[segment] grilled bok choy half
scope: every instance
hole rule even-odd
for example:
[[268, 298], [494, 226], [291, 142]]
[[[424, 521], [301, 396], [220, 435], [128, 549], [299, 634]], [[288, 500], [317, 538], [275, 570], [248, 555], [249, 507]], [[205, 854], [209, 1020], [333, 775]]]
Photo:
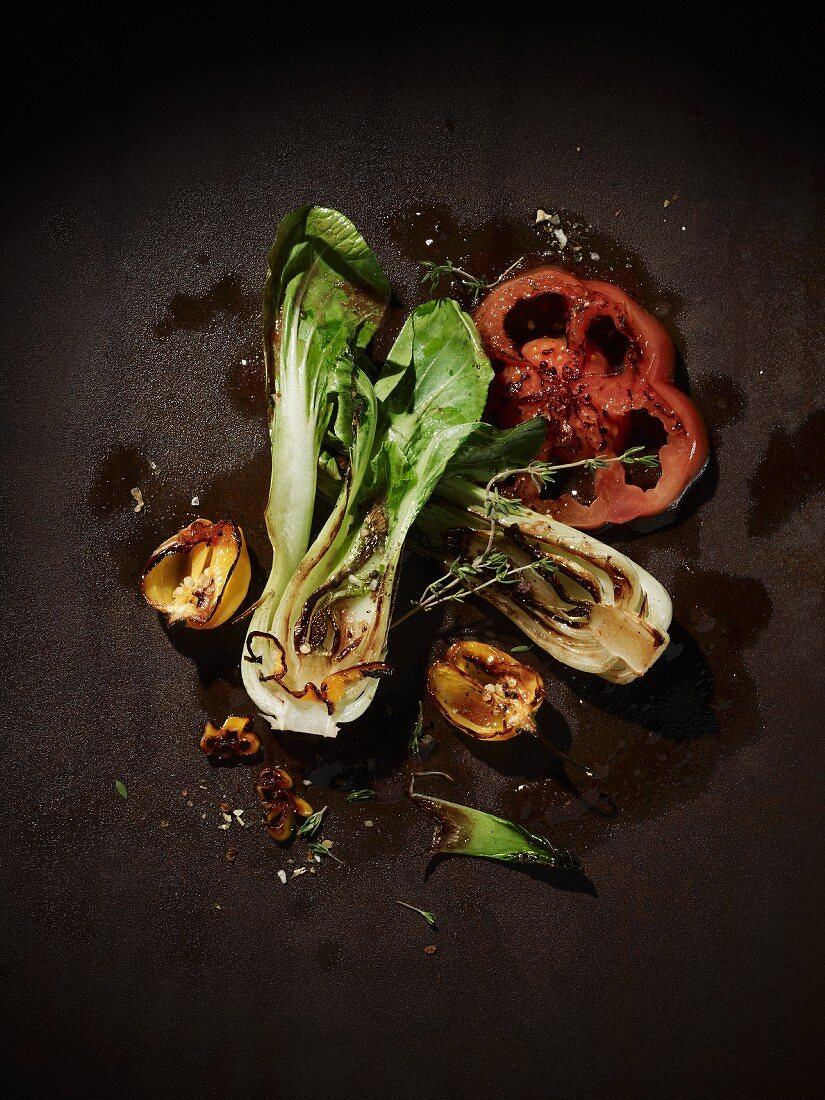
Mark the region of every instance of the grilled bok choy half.
[[[369, 706], [377, 686], [376, 677], [390, 670], [384, 662], [397, 570], [405, 537], [449, 461], [481, 416], [492, 372], [471, 319], [453, 301], [446, 299], [421, 305], [407, 320], [376, 382], [371, 382], [358, 333], [336, 351], [336, 365], [312, 399], [327, 411], [312, 424], [291, 418], [288, 409], [308, 404], [287, 393], [290, 386], [315, 386], [298, 371], [284, 371], [284, 348], [309, 324], [299, 301], [279, 321], [281, 372], [277, 377], [272, 434], [273, 480], [267, 519], [276, 559], [282, 552], [283, 530], [309, 529], [315, 486], [315, 470], [306, 477], [312, 488], [283, 490], [277, 464], [288, 462], [288, 449], [318, 458], [322, 419], [347, 459], [331, 516], [302, 560], [274, 566], [269, 588], [250, 625], [243, 664], [245, 685], [254, 703], [275, 728], [334, 737], [340, 724], [354, 720]], [[289, 565], [291, 574], [282, 586], [280, 578]], [[309, 430], [315, 432], [310, 445], [304, 437]]]
[[506, 513], [496, 520], [490, 552], [491, 504], [483, 489], [460, 477], [445, 477], [418, 520], [417, 534], [427, 551], [447, 564], [482, 561], [486, 552], [505, 556], [515, 581], [487, 583], [483, 570], [472, 586], [480, 597], [501, 611], [535, 643], [564, 664], [619, 684], [629, 683], [644, 674], [666, 649], [672, 613], [671, 601], [661, 583], [627, 557], [589, 535], [542, 515], [514, 500], [506, 501]]

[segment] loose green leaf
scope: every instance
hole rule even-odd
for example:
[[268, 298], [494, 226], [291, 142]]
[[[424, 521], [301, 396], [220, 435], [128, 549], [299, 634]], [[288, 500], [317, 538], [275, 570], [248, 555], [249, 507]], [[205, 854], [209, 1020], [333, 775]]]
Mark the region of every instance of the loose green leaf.
[[434, 854], [473, 856], [522, 865], [542, 865], [562, 870], [582, 870], [581, 861], [565, 848], [552, 844], [546, 837], [533, 833], [506, 819], [476, 809], [411, 791], [410, 796], [421, 808], [435, 817], [437, 821], [432, 850]]
[[355, 790], [349, 793], [346, 798], [346, 801], [350, 803], [367, 801], [372, 800], [376, 792], [372, 789], [366, 787], [365, 789]]
[[125, 800], [128, 798], [128, 794], [127, 789], [125, 785], [120, 779], [115, 780], [115, 787], [118, 794]]
[[396, 904], [397, 904], [419, 914], [427, 923], [431, 927], [437, 931], [437, 923], [435, 915], [431, 912], [422, 909], [400, 900], [396, 900]]
[[528, 645], [518, 645], [511, 647], [510, 652], [513, 654], [526, 652], [531, 651], [532, 647]]
[[297, 837], [304, 839], [312, 839], [320, 829], [324, 816], [328, 809], [327, 805], [321, 809], [315, 812], [300, 825], [297, 830]]

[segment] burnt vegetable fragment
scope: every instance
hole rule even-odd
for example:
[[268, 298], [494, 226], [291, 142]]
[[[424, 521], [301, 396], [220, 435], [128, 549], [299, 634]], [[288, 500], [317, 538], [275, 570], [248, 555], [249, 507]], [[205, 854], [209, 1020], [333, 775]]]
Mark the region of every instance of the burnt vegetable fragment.
[[270, 766], [262, 769], [256, 791], [264, 811], [268, 835], [274, 840], [281, 842], [288, 840], [292, 835], [296, 815], [308, 819], [312, 814], [312, 808], [306, 800], [294, 794], [292, 777], [285, 770], [278, 767]]
[[260, 738], [252, 730], [253, 721], [252, 717], [231, 715], [226, 718], [221, 727], [216, 727], [211, 721], [206, 723], [205, 729], [200, 741], [200, 748], [206, 755], [222, 759], [228, 759], [234, 756], [253, 756], [262, 748]]
[[141, 590], [149, 605], [166, 616], [170, 625], [180, 622], [193, 629], [212, 629], [226, 623], [246, 597], [251, 575], [250, 561], [243, 531], [238, 525], [228, 520], [217, 522], [199, 518], [160, 545], [149, 558], [141, 577]]
[[410, 797], [422, 809], [436, 818], [437, 823], [431, 852], [436, 855], [455, 855], [472, 856], [521, 865], [539, 865], [566, 871], [582, 871], [581, 861], [565, 848], [552, 844], [546, 837], [533, 833], [506, 819], [470, 807], [417, 793], [411, 789]]

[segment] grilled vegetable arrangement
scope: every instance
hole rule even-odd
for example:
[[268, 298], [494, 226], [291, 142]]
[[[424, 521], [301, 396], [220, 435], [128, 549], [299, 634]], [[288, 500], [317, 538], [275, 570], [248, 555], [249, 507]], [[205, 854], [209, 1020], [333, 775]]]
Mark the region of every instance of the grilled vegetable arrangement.
[[[305, 205], [283, 219], [268, 257], [263, 313], [271, 459], [270, 491], [265, 516], [273, 556], [268, 581], [243, 616], [251, 615], [241, 660], [244, 686], [256, 709], [274, 729], [330, 737], [369, 708], [381, 677], [390, 673], [389, 632], [417, 614], [476, 596], [498, 609], [538, 647], [559, 661], [622, 686], [644, 675], [667, 648], [672, 604], [661, 584], [627, 557], [582, 530], [659, 514], [672, 506], [704, 466], [708, 441], [698, 410], [672, 383], [673, 347], [664, 329], [618, 289], [545, 267], [514, 276], [475, 286], [490, 291], [472, 318], [448, 297], [426, 302], [410, 312], [382, 365], [367, 354], [391, 293], [379, 262], [353, 224], [338, 211]], [[246, 596], [251, 572], [244, 534], [235, 522], [198, 519], [156, 549], [140, 578], [144, 597], [174, 625], [210, 630], [233, 619]], [[435, 705], [452, 724], [475, 739], [498, 742], [526, 733], [541, 736], [535, 718], [545, 690], [539, 672], [489, 644], [464, 638], [431, 663], [426, 680]], [[522, 827], [478, 810], [411, 791], [412, 800], [439, 820], [434, 851], [580, 870], [576, 857]], [[308, 819], [298, 832], [312, 839], [323, 818], [295, 793], [289, 773], [267, 763], [257, 788], [272, 839], [289, 840], [298, 816]], [[229, 716], [221, 727], [208, 723], [200, 745], [219, 762], [254, 756], [263, 747], [249, 716]], [[405, 545], [442, 564], [445, 570], [408, 608], [394, 608], [397, 578]], [[661, 440], [635, 435], [639, 413], [660, 424]], [[583, 475], [592, 479], [591, 498], [571, 487]], [[313, 515], [323, 522], [313, 540]]]

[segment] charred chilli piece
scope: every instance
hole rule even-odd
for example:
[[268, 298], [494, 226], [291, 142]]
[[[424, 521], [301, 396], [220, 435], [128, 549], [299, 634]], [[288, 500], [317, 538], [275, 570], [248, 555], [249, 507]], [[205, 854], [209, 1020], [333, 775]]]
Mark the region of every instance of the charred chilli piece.
[[252, 730], [253, 722], [252, 717], [229, 715], [220, 727], [215, 726], [211, 721], [207, 722], [199, 744], [205, 755], [225, 760], [235, 756], [252, 756], [261, 750], [261, 740]]
[[306, 819], [312, 815], [312, 808], [308, 802], [293, 792], [293, 779], [285, 770], [278, 767], [269, 766], [262, 769], [255, 789], [264, 811], [268, 835], [274, 840], [281, 842], [288, 840], [292, 836], [296, 815]]
[[468, 640], [457, 642], [450, 646], [442, 659], [431, 663], [428, 670], [428, 687], [440, 712], [454, 726], [478, 740], [508, 740], [522, 732], [537, 733], [533, 716], [541, 705], [545, 694], [542, 679], [535, 670], [503, 652], [482, 642]]
[[442, 659], [432, 662], [428, 669], [428, 687], [440, 712], [452, 725], [477, 740], [503, 742], [525, 732], [535, 736], [558, 757], [595, 779], [595, 774], [591, 769], [568, 756], [538, 729], [534, 717], [545, 697], [543, 680], [536, 670], [495, 647], [478, 641], [464, 640], [451, 645]]
[[160, 545], [152, 554], [141, 575], [141, 590], [148, 604], [167, 617], [169, 625], [180, 622], [193, 629], [212, 629], [225, 623], [235, 612], [247, 593], [251, 575], [250, 561], [243, 532], [238, 525], [228, 520], [217, 522], [199, 518]]
[[510, 427], [540, 415], [546, 422], [546, 436], [536, 458], [566, 464], [584, 459], [617, 457], [639, 443], [658, 450], [660, 470], [635, 468], [614, 461], [592, 471], [592, 486], [572, 483], [554, 499], [546, 499], [531, 477], [517, 481], [517, 492], [534, 509], [583, 530], [657, 515], [674, 506], [703, 469], [708, 457], [708, 436], [698, 408], [673, 382], [675, 351], [670, 337], [662, 325], [619, 289], [605, 282], [581, 280], [558, 268], [540, 267], [499, 284], [481, 303], [474, 318], [496, 372], [489, 396], [487, 415], [498, 427]]

